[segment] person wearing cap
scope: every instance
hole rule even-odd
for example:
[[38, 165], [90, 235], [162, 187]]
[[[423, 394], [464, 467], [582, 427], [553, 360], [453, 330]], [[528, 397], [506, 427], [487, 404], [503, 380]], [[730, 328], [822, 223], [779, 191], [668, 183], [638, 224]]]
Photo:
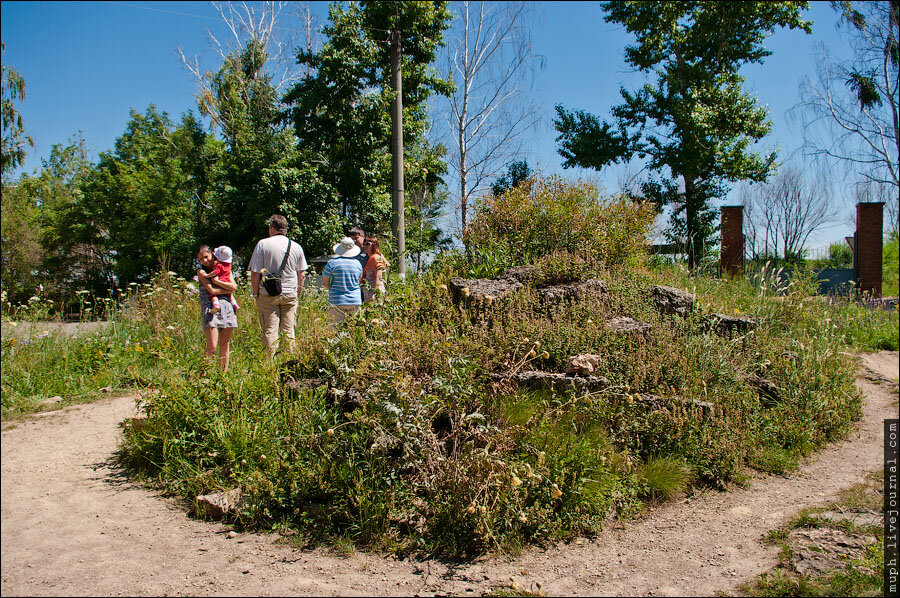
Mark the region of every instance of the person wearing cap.
[[[233, 254], [231, 249], [227, 246], [219, 246], [213, 252], [216, 261], [213, 271], [207, 275], [204, 275], [202, 270], [198, 272], [198, 276], [202, 276], [212, 285], [218, 285], [222, 282], [229, 283], [233, 283], [232, 270], [232, 260]], [[220, 311], [219, 297], [222, 297], [231, 303], [236, 313], [241, 308], [232, 293], [211, 294], [211, 306], [210, 315], [214, 315]]]
[[[308, 268], [304, 252], [300, 244], [286, 237], [287, 221], [283, 215], [272, 215], [268, 221], [269, 237], [259, 240], [251, 256], [248, 267], [251, 272], [251, 286], [256, 302], [260, 325], [267, 354], [271, 358], [278, 349], [281, 334], [286, 338], [289, 352], [294, 350], [296, 316], [299, 296], [303, 289], [306, 272]], [[270, 273], [280, 277], [282, 290], [280, 295], [270, 296], [261, 282], [262, 273]]]
[[329, 292], [328, 301], [329, 305], [328, 312], [329, 326], [333, 328], [337, 324], [343, 321], [349, 315], [359, 310], [362, 304], [360, 285], [363, 269], [358, 258], [360, 250], [351, 237], [344, 237], [333, 249], [335, 256], [326, 265], [323, 271], [323, 285]]

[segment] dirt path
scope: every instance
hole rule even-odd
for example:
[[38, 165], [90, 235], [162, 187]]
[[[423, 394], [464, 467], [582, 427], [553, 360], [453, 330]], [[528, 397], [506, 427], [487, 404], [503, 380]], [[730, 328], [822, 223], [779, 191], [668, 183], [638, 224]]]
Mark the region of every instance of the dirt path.
[[[720, 590], [728, 591], [776, 564], [776, 549], [760, 545], [761, 536], [804, 507], [820, 505], [882, 465], [882, 420], [897, 416], [896, 393], [863, 377], [858, 384], [866, 395], [863, 420], [849, 439], [826, 448], [792, 477], [765, 476], [754, 480], [749, 488], [723, 493], [714, 492], [658, 509], [645, 519], [607, 531], [595, 540], [529, 551], [513, 561], [486, 558], [459, 566], [435, 561], [417, 563], [361, 553], [342, 558], [326, 550], [303, 551], [277, 543], [275, 535], [240, 534], [230, 539], [227, 526], [190, 519], [181, 507], [127, 482], [108, 463], [118, 441], [118, 422], [133, 413], [133, 400], [124, 397], [53, 412], [2, 431], [2, 595], [423, 595], [436, 594], [479, 595], [514, 579], [521, 589], [536, 591], [539, 582], [547, 595], [711, 595]], [[898, 353], [886, 352], [862, 357], [866, 367], [892, 380], [898, 379]]]

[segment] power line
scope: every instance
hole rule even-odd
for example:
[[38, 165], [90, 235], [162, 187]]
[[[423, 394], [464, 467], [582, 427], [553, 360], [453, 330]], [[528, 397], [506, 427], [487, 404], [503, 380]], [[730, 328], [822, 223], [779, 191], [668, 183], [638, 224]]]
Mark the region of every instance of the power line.
[[193, 14], [147, 6], [122, 2], [118, 2], [110, 0], [103, 0], [102, 3], [142, 9], [150, 11], [160, 12], [196, 18], [212, 20], [219, 20], [219, 18], [210, 16], [200, 15]]

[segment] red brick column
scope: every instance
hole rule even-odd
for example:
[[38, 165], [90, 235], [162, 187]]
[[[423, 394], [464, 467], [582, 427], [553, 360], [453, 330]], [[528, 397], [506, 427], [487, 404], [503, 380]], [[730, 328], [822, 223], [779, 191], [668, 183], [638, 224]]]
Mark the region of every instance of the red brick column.
[[880, 297], [882, 292], [882, 261], [883, 239], [883, 210], [884, 202], [880, 203], [857, 203], [857, 226], [855, 263], [857, 267], [856, 277], [858, 290], [863, 293], [869, 293], [873, 297]]
[[743, 206], [723, 206], [720, 210], [721, 225], [720, 229], [721, 243], [720, 262], [722, 276], [734, 276], [743, 274], [744, 264], [743, 212]]

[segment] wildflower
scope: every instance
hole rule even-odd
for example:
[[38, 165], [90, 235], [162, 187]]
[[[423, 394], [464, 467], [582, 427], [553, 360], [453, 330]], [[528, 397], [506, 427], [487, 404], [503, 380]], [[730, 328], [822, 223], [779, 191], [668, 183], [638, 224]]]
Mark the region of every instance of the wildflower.
[[266, 459], [265, 453], [260, 455], [260, 460], [263, 461], [267, 460]]
[[244, 459], [242, 459], [241, 462], [242, 465], [247, 465], [247, 461]]
[[514, 487], [519, 487], [522, 483], [521, 479], [516, 475], [514, 474], [511, 479], [511, 485]]
[[329, 428], [326, 432], [326, 435], [330, 437], [333, 437], [335, 432], [333, 428]]
[[561, 491], [556, 483], [553, 483], [551, 489], [551, 496], [553, 499], [557, 499], [561, 497], [563, 493]]
[[167, 326], [166, 329], [170, 331], [174, 331], [175, 329], [175, 327], [171, 325]]
[[525, 523], [527, 522], [527, 518], [526, 514], [522, 511], [520, 511], [518, 518], [520, 522]]
[[465, 298], [470, 296], [470, 292], [468, 287], [463, 287], [461, 290], [461, 292]]
[[473, 514], [476, 512], [476, 508], [474, 504], [475, 503], [471, 504], [470, 504], [467, 509], [468, 514], [472, 515]]

